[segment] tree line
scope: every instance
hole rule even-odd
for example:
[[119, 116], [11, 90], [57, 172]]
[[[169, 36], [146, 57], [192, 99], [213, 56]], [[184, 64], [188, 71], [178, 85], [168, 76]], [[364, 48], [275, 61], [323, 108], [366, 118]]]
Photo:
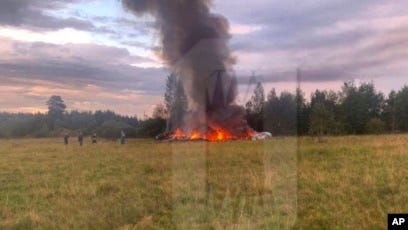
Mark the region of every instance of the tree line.
[[33, 137], [55, 137], [60, 136], [64, 133], [68, 132], [72, 135], [76, 135], [80, 131], [85, 135], [90, 135], [94, 133], [101, 137], [111, 139], [118, 138], [122, 129], [128, 137], [151, 137], [162, 131], [156, 129], [161, 129], [165, 126], [165, 122], [160, 118], [147, 118], [142, 120], [134, 116], [125, 116], [117, 114], [112, 111], [97, 111], [93, 112], [87, 111], [67, 111], [66, 106], [63, 100], [60, 96], [54, 95], [47, 101], [48, 111], [46, 114], [40, 113], [33, 114], [25, 113], [10, 113], [4, 112], [0, 113], [0, 138]]
[[268, 131], [276, 135], [351, 135], [408, 132], [408, 89], [407, 85], [398, 91], [392, 91], [386, 96], [377, 90], [373, 83], [364, 83], [357, 85], [351, 81], [344, 83], [340, 91], [317, 90], [311, 94], [310, 100], [306, 100], [304, 93], [298, 88], [295, 93], [283, 92], [278, 96], [274, 88], [265, 96], [262, 84], [258, 83], [251, 98], [246, 105], [246, 114], [248, 122], [252, 127], [258, 131]]
[[[306, 100], [304, 93], [298, 88], [295, 93], [284, 91], [278, 95], [274, 88], [266, 95], [262, 83], [257, 83], [252, 96], [249, 101], [245, 104], [246, 118], [250, 126], [259, 131], [268, 131], [275, 135], [316, 135], [320, 137], [326, 135], [374, 134], [408, 132], [408, 87], [404, 86], [398, 91], [392, 91], [386, 96], [377, 90], [373, 83], [364, 83], [357, 85], [353, 82], [345, 82], [340, 91], [317, 90], [311, 94], [310, 100]], [[151, 116], [140, 119], [135, 116], [123, 116], [111, 111], [84, 112], [75, 110], [68, 111], [63, 99], [58, 95], [51, 96], [46, 103], [48, 107], [48, 113], [44, 114], [10, 113], [4, 112], [0, 113], [0, 138], [25, 137], [48, 137], [59, 136], [63, 132], [75, 133], [81, 130], [86, 136], [96, 132], [98, 136], [106, 138], [117, 138], [123, 129], [128, 137], [153, 137], [166, 131], [171, 131], [183, 124], [183, 118], [188, 110], [188, 102], [182, 83], [176, 75], [170, 74], [167, 78], [163, 103], [156, 106]]]

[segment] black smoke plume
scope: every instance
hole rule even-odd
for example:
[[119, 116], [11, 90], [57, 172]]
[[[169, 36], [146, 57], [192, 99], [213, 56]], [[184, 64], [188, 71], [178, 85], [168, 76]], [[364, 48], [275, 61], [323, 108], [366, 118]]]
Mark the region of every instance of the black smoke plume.
[[155, 25], [160, 33], [161, 49], [161, 56], [172, 70], [180, 75], [189, 101], [190, 114], [186, 115], [186, 126], [195, 126], [199, 123], [225, 123], [233, 117], [237, 120], [236, 116], [243, 117], [243, 111], [234, 105], [237, 88], [237, 82], [232, 71], [232, 66], [235, 61], [228, 46], [229, 35], [229, 21], [224, 17], [210, 12], [211, 0], [122, 0], [124, 7], [138, 16], [149, 15], [155, 17]]

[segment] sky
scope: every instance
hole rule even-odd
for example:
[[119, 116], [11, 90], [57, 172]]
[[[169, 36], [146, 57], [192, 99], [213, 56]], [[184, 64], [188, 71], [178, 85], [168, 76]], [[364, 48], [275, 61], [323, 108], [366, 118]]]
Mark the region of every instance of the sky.
[[[169, 70], [156, 52], [160, 47], [157, 31], [154, 27], [154, 18], [148, 16], [136, 17], [122, 7], [120, 0], [0, 0], [0, 111], [15, 112], [47, 112], [45, 103], [51, 95], [61, 95], [70, 110], [92, 111], [111, 109], [121, 114], [142, 116], [150, 114], [155, 105], [162, 102], [166, 80]], [[278, 92], [295, 90], [297, 68], [301, 71], [301, 86], [307, 98], [315, 89], [340, 90], [344, 81], [373, 82], [379, 91], [386, 93], [399, 89], [408, 84], [408, 2], [396, 0], [306, 0], [302, 1], [254, 0], [213, 0], [211, 9], [213, 13], [222, 15], [229, 20], [231, 37], [229, 45], [237, 61], [234, 68], [239, 84], [237, 103], [244, 104], [249, 98], [254, 85], [252, 78], [263, 83], [267, 92], [274, 87]]]

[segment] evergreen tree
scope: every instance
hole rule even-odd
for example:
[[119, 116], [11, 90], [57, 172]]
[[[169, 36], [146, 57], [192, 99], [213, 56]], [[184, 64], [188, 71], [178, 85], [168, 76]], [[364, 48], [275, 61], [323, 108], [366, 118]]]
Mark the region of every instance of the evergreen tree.
[[298, 135], [302, 135], [307, 134], [310, 121], [309, 116], [310, 118], [310, 108], [306, 102], [304, 95], [300, 88], [299, 87], [296, 91], [296, 101], [297, 121], [297, 133]]
[[332, 91], [324, 91], [316, 90], [311, 96], [310, 108], [313, 112], [314, 107], [318, 105], [323, 106], [325, 110], [329, 113], [333, 115], [332, 119], [330, 122], [330, 128], [324, 131], [328, 134], [339, 134], [344, 133], [344, 119], [340, 106], [339, 98], [338, 94]]
[[322, 103], [317, 103], [313, 105], [310, 120], [311, 118], [310, 125], [310, 130], [311, 134], [317, 134], [319, 142], [322, 142], [323, 138], [322, 140], [323, 135], [327, 134], [333, 125], [334, 119], [334, 114]]
[[397, 119], [396, 102], [396, 98], [397, 94], [395, 91], [391, 91], [388, 96], [387, 100], [385, 102], [383, 114], [382, 119], [383, 119], [388, 130], [392, 131], [390, 132], [395, 132], [397, 129]]
[[396, 117], [398, 129], [401, 131], [407, 132], [408, 130], [408, 86], [405, 86], [397, 93], [395, 102], [396, 112]]
[[246, 104], [247, 120], [250, 126], [256, 130], [259, 131], [263, 131], [264, 127], [264, 116], [263, 118], [264, 110], [265, 98], [264, 89], [261, 82], [258, 82], [254, 90], [253, 96], [251, 98]]
[[264, 112], [265, 110], [265, 130], [271, 132], [276, 135], [292, 135], [296, 134], [297, 126], [297, 108], [296, 95], [288, 92], [284, 92], [278, 97], [274, 89], [268, 94], [268, 99], [265, 105]]
[[383, 109], [384, 102], [384, 98], [381, 93], [377, 93], [373, 84], [374, 83], [364, 83], [357, 87], [353, 82], [345, 83], [342, 90], [343, 100], [342, 106], [348, 131], [353, 134], [362, 134], [366, 132], [366, 126], [369, 120], [373, 118], [379, 118]]
[[62, 96], [52, 95], [46, 103], [48, 107], [48, 117], [49, 121], [48, 126], [50, 130], [54, 130], [55, 129], [55, 125], [57, 121], [57, 120], [61, 120], [65, 111], [66, 107], [65, 103], [61, 97]]
[[180, 79], [174, 74], [170, 74], [167, 79], [165, 93], [164, 97], [166, 109], [168, 114], [167, 125], [166, 131], [171, 131], [181, 126], [185, 115], [187, 113], [188, 105], [187, 97], [186, 97], [183, 85]]

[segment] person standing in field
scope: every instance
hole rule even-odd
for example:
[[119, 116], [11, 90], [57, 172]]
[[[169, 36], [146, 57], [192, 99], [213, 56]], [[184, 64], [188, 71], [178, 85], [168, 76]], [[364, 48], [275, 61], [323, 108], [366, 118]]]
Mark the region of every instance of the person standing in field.
[[96, 144], [97, 142], [97, 134], [94, 132], [91, 138], [93, 144]]
[[67, 145], [68, 145], [69, 135], [66, 131], [64, 134], [64, 144]]
[[120, 142], [123, 146], [125, 143], [126, 136], [124, 131], [122, 129], [121, 133]]
[[83, 144], [83, 135], [81, 131], [79, 131], [78, 136], [78, 141], [81, 147]]

